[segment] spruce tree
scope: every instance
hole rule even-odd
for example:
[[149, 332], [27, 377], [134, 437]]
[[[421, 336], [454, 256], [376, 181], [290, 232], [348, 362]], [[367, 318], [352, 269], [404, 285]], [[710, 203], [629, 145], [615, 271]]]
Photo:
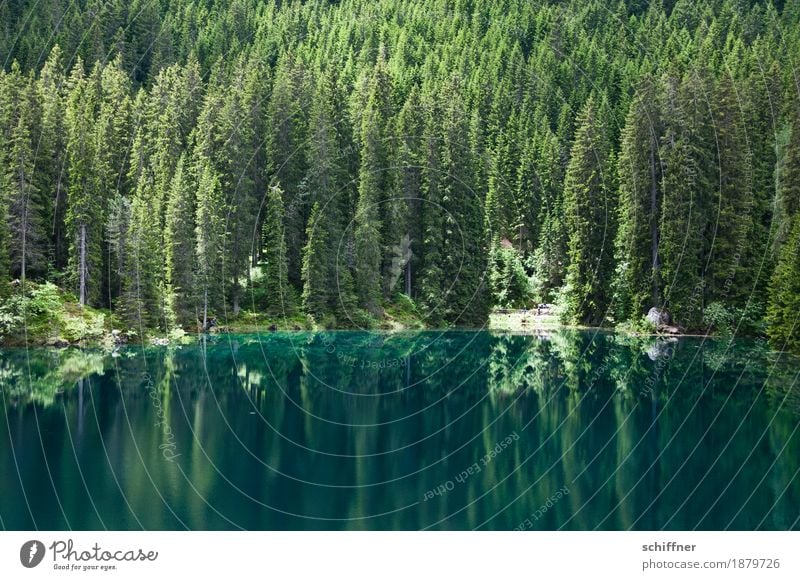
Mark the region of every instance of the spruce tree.
[[65, 224], [67, 180], [65, 128], [64, 124], [65, 108], [66, 77], [63, 67], [61, 50], [57, 44], [51, 52], [40, 73], [37, 85], [38, 98], [41, 103], [41, 131], [39, 140], [36, 172], [39, 190], [47, 201], [47, 216], [45, 220], [49, 241], [49, 258], [54, 270], [59, 271], [66, 267], [68, 245], [65, 235]]
[[328, 259], [330, 255], [330, 239], [326, 227], [325, 210], [320, 202], [316, 202], [313, 207], [308, 225], [307, 240], [303, 255], [303, 263], [302, 272], [303, 286], [302, 301], [304, 311], [319, 320], [330, 312], [330, 306], [332, 299], [331, 293], [333, 288], [330, 272], [331, 265]]
[[421, 160], [423, 145], [423, 130], [424, 118], [422, 114], [418, 88], [414, 85], [396, 119], [394, 130], [395, 150], [395, 168], [396, 174], [394, 178], [395, 196], [400, 203], [405, 203], [405, 227], [408, 237], [408, 253], [403, 257], [403, 291], [410, 297], [415, 296], [418, 285], [417, 276], [422, 245], [423, 183]]
[[603, 323], [611, 304], [610, 277], [613, 265], [612, 259], [616, 217], [609, 158], [609, 144], [607, 138], [603, 112], [593, 97], [589, 97], [578, 118], [577, 129], [564, 182], [565, 216], [569, 243], [569, 264], [567, 270], [564, 316], [567, 321], [577, 324], [597, 325]]
[[622, 134], [622, 142], [617, 171], [619, 183], [619, 222], [616, 246], [617, 269], [615, 277], [615, 313], [620, 320], [638, 320], [646, 314], [649, 308], [661, 306], [661, 281], [659, 273], [659, 237], [658, 226], [663, 195], [662, 190], [660, 141], [663, 130], [656, 86], [651, 79], [645, 79], [639, 87], [630, 108]]
[[279, 185], [274, 185], [269, 188], [265, 205], [265, 215], [262, 232], [264, 265], [263, 272], [266, 302], [263, 306], [268, 313], [273, 315], [290, 313], [293, 307], [291, 290], [288, 284], [287, 271], [287, 253], [285, 231], [285, 221], [284, 194]]
[[104, 225], [103, 207], [101, 193], [98, 189], [98, 178], [101, 172], [96, 167], [98, 142], [96, 138], [95, 127], [99, 96], [99, 89], [96, 76], [86, 78], [80, 59], [72, 70], [68, 83], [69, 89], [65, 118], [69, 181], [65, 222], [70, 246], [68, 262], [69, 277], [81, 305], [99, 303], [102, 277], [102, 229]]
[[767, 311], [768, 333], [771, 343], [778, 349], [800, 352], [800, 218], [796, 216], [790, 236], [784, 244], [769, 287], [769, 302]]
[[203, 328], [207, 328], [211, 317], [215, 317], [222, 314], [225, 307], [224, 299], [225, 281], [223, 262], [226, 243], [225, 217], [227, 212], [218, 176], [209, 163], [202, 161], [197, 166], [198, 180], [195, 223], [197, 276], [196, 283], [198, 306], [198, 321]]
[[388, 240], [385, 232], [387, 226], [383, 219], [388, 210], [387, 194], [390, 190], [388, 179], [390, 175], [388, 164], [389, 154], [386, 133], [388, 93], [385, 64], [379, 61], [376, 65], [370, 84], [370, 91], [361, 122], [361, 164], [359, 174], [358, 203], [354, 219], [355, 231], [356, 276], [355, 281], [361, 307], [374, 315], [380, 314], [385, 255]]
[[446, 320], [454, 324], [479, 325], [484, 322], [488, 314], [487, 284], [485, 278], [487, 271], [487, 247], [484, 232], [483, 201], [473, 187], [472, 175], [474, 170], [470, 134], [470, 120], [466, 114], [466, 106], [462, 98], [463, 85], [460, 77], [455, 76], [449, 80], [443, 93], [448, 96], [442, 106], [442, 120], [441, 171], [444, 181], [442, 190], [443, 223], [442, 256], [441, 267], [444, 281], [443, 294], [444, 301], [443, 314]]
[[306, 171], [306, 158], [304, 145], [306, 137], [307, 113], [307, 82], [305, 68], [296, 56], [287, 52], [281, 59], [276, 68], [272, 90], [267, 108], [267, 131], [265, 147], [269, 165], [268, 172], [271, 179], [280, 183], [285, 195], [288, 272], [289, 281], [297, 290], [301, 289], [301, 250], [305, 244], [306, 223], [311, 206], [301, 194], [300, 185]]
[[32, 79], [23, 77], [16, 63], [7, 78], [12, 95], [13, 106], [9, 116], [10, 128], [3, 165], [6, 175], [2, 182], [5, 190], [1, 195], [6, 199], [9, 230], [9, 246], [12, 275], [21, 279], [24, 284], [27, 277], [44, 274], [47, 269], [48, 239], [45, 222], [48, 215], [47, 203], [39, 189], [35, 174], [36, 164], [36, 146], [34, 140], [38, 130], [36, 124], [40, 114]]
[[443, 321], [444, 314], [443, 293], [445, 281], [443, 271], [443, 255], [444, 213], [442, 203], [444, 178], [441, 169], [442, 161], [440, 132], [441, 128], [440, 107], [434, 96], [428, 93], [423, 93], [423, 108], [425, 115], [422, 144], [421, 162], [422, 166], [422, 192], [424, 201], [421, 205], [422, 215], [421, 265], [418, 286], [418, 301], [424, 308], [427, 324], [436, 325]]
[[197, 300], [195, 284], [196, 260], [195, 246], [196, 214], [196, 196], [197, 188], [192, 168], [185, 154], [180, 157], [174, 174], [166, 203], [166, 227], [164, 235], [165, 281], [170, 315], [172, 324], [182, 327], [191, 327], [197, 319]]
[[155, 181], [151, 171], [147, 170], [140, 180], [130, 206], [130, 220], [126, 238], [125, 265], [122, 275], [122, 290], [119, 309], [129, 326], [143, 335], [149, 328], [165, 328], [166, 317], [163, 310], [164, 300], [162, 232], [159, 230], [160, 202], [156, 194]]
[[659, 232], [659, 252], [661, 263], [661, 277], [664, 287], [664, 302], [676, 323], [688, 329], [701, 326], [706, 299], [706, 283], [704, 269], [707, 259], [706, 234], [711, 203], [711, 172], [714, 166], [711, 156], [713, 139], [707, 102], [703, 96], [708, 89], [696, 73], [689, 73], [683, 80], [669, 79], [667, 90], [671, 96], [667, 101], [664, 117], [666, 126], [661, 148], [663, 163], [662, 186], [663, 198]]

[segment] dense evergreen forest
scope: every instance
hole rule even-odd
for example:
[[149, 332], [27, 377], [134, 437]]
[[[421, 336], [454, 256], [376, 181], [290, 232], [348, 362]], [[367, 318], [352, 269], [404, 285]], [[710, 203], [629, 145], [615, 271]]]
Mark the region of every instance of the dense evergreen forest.
[[4, 300], [0, 320], [8, 329], [24, 317], [28, 293], [50, 281], [86, 307], [111, 310], [119, 323], [140, 329], [194, 328], [214, 317], [232, 321], [243, 312], [310, 317], [321, 326], [375, 325], [392, 304], [403, 304], [422, 314], [428, 325], [483, 325], [492, 307], [523, 307], [552, 301], [567, 324], [641, 326], [650, 307], [664, 307], [684, 330], [768, 334], [777, 348], [800, 348], [800, 82], [796, 65], [800, 50], [800, 3], [739, 0], [671, 1], [360, 0], [289, 2], [193, 0], [19, 0], [0, 2], [0, 213], [0, 273]]

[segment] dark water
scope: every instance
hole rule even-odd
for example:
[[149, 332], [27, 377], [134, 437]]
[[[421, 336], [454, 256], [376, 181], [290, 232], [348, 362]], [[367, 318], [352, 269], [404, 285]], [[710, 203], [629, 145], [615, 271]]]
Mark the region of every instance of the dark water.
[[776, 355], [755, 341], [716, 342], [688, 338], [672, 343], [562, 330], [546, 336], [516, 336], [478, 332], [379, 334], [344, 332], [221, 336], [212, 342], [179, 347], [130, 347], [111, 355], [99, 351], [10, 349], [0, 351], [0, 523], [4, 529], [515, 529], [798, 529], [800, 512], [800, 403], [797, 359]]

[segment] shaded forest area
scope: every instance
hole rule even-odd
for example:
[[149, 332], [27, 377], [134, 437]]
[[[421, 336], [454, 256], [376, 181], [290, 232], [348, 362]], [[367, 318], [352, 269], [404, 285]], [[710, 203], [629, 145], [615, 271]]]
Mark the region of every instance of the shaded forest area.
[[112, 311], [118, 322], [139, 329], [193, 328], [215, 317], [233, 320], [243, 312], [310, 317], [321, 327], [379, 325], [387, 306], [401, 304], [433, 326], [482, 324], [493, 307], [522, 307], [553, 301], [564, 322], [584, 325], [623, 324], [639, 330], [650, 307], [664, 308], [682, 329], [769, 335], [777, 347], [799, 348], [800, 273], [800, 118], [796, 61], [800, 39], [800, 3], [723, 0], [542, 2], [446, 0], [303, 2], [149, 0], [85, 1], [47, 0], [0, 3], [0, 135], [0, 272], [3, 298], [0, 323], [7, 331], [25, 317], [26, 289], [52, 281], [83, 305]]

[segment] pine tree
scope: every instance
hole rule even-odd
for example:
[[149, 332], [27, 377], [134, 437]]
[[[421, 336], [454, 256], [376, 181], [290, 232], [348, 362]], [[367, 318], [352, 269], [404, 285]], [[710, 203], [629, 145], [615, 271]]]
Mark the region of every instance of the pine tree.
[[67, 202], [66, 225], [70, 247], [68, 262], [69, 277], [76, 290], [81, 305], [97, 304], [100, 298], [102, 275], [102, 229], [104, 225], [101, 194], [97, 187], [99, 173], [96, 169], [98, 143], [96, 137], [94, 123], [97, 113], [99, 87], [96, 76], [85, 77], [82, 61], [78, 61], [72, 71], [68, 82], [69, 90], [65, 117], [69, 180]]
[[565, 317], [568, 321], [578, 324], [597, 325], [603, 323], [611, 304], [610, 279], [612, 265], [613, 241], [615, 233], [616, 207], [614, 202], [609, 157], [609, 146], [603, 121], [604, 113], [593, 97], [589, 97], [580, 114], [564, 185], [565, 217], [569, 239], [569, 264], [567, 269]]
[[[8, 224], [8, 201], [6, 193], [11, 187], [6, 181], [7, 175], [5, 171], [0, 171], [0, 298], [5, 298], [8, 294], [10, 289], [8, 284], [10, 271], [9, 256], [9, 240], [10, 234]], [[8, 79], [8, 75], [0, 69], [0, 133], [3, 143], [7, 143], [10, 133], [10, 123], [12, 103], [12, 93]], [[6, 154], [3, 147], [0, 151], [0, 160], [4, 160]]]
[[659, 251], [661, 263], [661, 276], [664, 286], [664, 303], [676, 323], [686, 328], [697, 328], [701, 325], [706, 301], [704, 271], [706, 256], [705, 236], [707, 228], [711, 194], [711, 182], [710, 171], [714, 166], [710, 156], [712, 151], [712, 133], [709, 126], [710, 115], [703, 95], [708, 91], [696, 73], [690, 73], [682, 81], [668, 80], [666, 107], [664, 114], [666, 126], [661, 149], [663, 163], [662, 184], [663, 198], [659, 234]]
[[268, 173], [271, 179], [280, 183], [285, 195], [288, 272], [289, 281], [298, 291], [301, 287], [301, 250], [305, 244], [305, 228], [311, 206], [301, 194], [300, 185], [306, 171], [306, 158], [304, 145], [306, 132], [306, 100], [306, 72], [301, 62], [292, 53], [286, 53], [277, 65], [267, 113], [266, 153], [269, 164]]
[[227, 82], [226, 92], [216, 125], [218, 147], [214, 159], [220, 175], [222, 189], [227, 198], [229, 211], [226, 217], [226, 228], [229, 232], [229, 244], [226, 254], [226, 270], [231, 277], [230, 292], [233, 314], [238, 315], [240, 304], [241, 278], [248, 275], [253, 241], [257, 206], [252, 169], [256, 148], [249, 107], [244, 100], [246, 78], [244, 58], [239, 57]]
[[165, 328], [163, 268], [164, 259], [161, 233], [159, 229], [160, 201], [156, 193], [154, 177], [148, 169], [140, 180], [130, 206], [130, 220], [126, 235], [125, 266], [122, 276], [122, 292], [120, 298], [120, 311], [129, 326], [136, 329], [142, 337], [148, 328]]
[[172, 324], [182, 327], [191, 327], [197, 319], [196, 293], [195, 284], [196, 258], [195, 248], [196, 214], [196, 196], [197, 188], [192, 169], [185, 154], [180, 157], [173, 177], [166, 204], [166, 228], [164, 233], [165, 281]]
[[775, 347], [781, 350], [785, 349], [796, 352], [800, 352], [800, 218], [795, 217], [794, 224], [790, 235], [783, 247], [769, 287], [769, 303], [767, 311], [768, 333], [770, 340]]
[[[303, 185], [306, 197], [319, 205], [313, 221], [309, 220], [307, 234], [315, 233], [314, 243], [307, 243], [303, 253], [304, 302], [313, 307], [308, 311], [320, 315], [321, 309], [320, 304], [327, 303], [327, 309], [343, 322], [351, 312], [355, 297], [353, 289], [351, 267], [348, 261], [348, 241], [353, 232], [347, 221], [350, 214], [350, 198], [347, 186], [346, 159], [340, 148], [340, 139], [333, 121], [335, 113], [330, 97], [335, 91], [332, 77], [325, 75], [319, 81], [309, 120], [309, 139], [308, 148], [309, 158], [315, 160], [308, 168]], [[326, 280], [329, 287], [337, 287], [335, 293], [321, 287], [321, 280]], [[313, 283], [311, 288], [306, 287], [308, 279]], [[318, 243], [322, 239], [327, 241], [325, 245]]]
[[47, 267], [48, 239], [45, 223], [48, 206], [39, 189], [35, 174], [36, 164], [36, 147], [34, 140], [37, 133], [36, 121], [40, 116], [32, 79], [23, 77], [16, 63], [7, 78], [14, 103], [9, 116], [10, 128], [6, 154], [3, 164], [6, 173], [4, 181], [5, 191], [0, 194], [6, 199], [9, 230], [9, 246], [12, 275], [21, 279], [24, 284], [27, 277], [45, 274]]
[[652, 79], [645, 79], [637, 91], [628, 114], [622, 134], [622, 142], [617, 171], [619, 182], [619, 223], [616, 246], [617, 269], [615, 279], [615, 312], [620, 320], [638, 320], [647, 313], [648, 308], [661, 306], [661, 282], [659, 272], [659, 238], [658, 225], [661, 213], [662, 192], [660, 140], [663, 130], [656, 89]]
[[361, 122], [361, 164], [359, 174], [359, 195], [355, 218], [356, 286], [361, 307], [374, 315], [379, 315], [382, 295], [382, 283], [389, 239], [385, 217], [390, 209], [386, 197], [390, 189], [388, 163], [390, 156], [386, 135], [387, 112], [389, 92], [387, 75], [383, 61], [379, 59], [372, 76], [369, 95]]
[[65, 224], [67, 180], [65, 128], [64, 126], [66, 79], [62, 61], [62, 52], [56, 44], [42, 69], [37, 84], [38, 98], [41, 103], [41, 130], [38, 149], [37, 166], [38, 188], [47, 202], [45, 224], [49, 240], [49, 258], [54, 270], [59, 271], [66, 267], [68, 245], [65, 235]]
[[423, 201], [421, 155], [423, 148], [423, 130], [424, 118], [422, 114], [418, 88], [414, 85], [396, 119], [394, 139], [397, 145], [395, 149], [395, 165], [397, 174], [394, 179], [395, 198], [406, 205], [405, 212], [406, 216], [405, 227], [409, 238], [407, 255], [403, 256], [404, 276], [403, 291], [410, 297], [415, 296], [418, 287], [416, 275], [420, 262], [421, 244], [423, 236], [422, 227]]
[[329, 249], [330, 241], [326, 227], [325, 212], [320, 202], [316, 202], [313, 207], [308, 225], [307, 241], [303, 254], [303, 266], [302, 270], [303, 286], [302, 300], [303, 304], [303, 309], [317, 319], [320, 319], [330, 312], [331, 295], [332, 285], [329, 271], [331, 264], [327, 259], [330, 254]]
[[479, 325], [485, 322], [488, 312], [487, 286], [484, 278], [487, 274], [486, 243], [484, 234], [483, 201], [476, 193], [471, 180], [474, 168], [471, 148], [470, 123], [462, 97], [463, 86], [460, 77], [455, 76], [449, 80], [442, 94], [448, 95], [442, 106], [442, 145], [441, 170], [444, 180], [442, 191], [443, 224], [442, 259], [441, 265], [443, 277], [446, 285], [443, 289], [444, 305], [443, 314], [448, 322], [463, 325]]
[[219, 179], [213, 168], [206, 162], [201, 162], [197, 165], [198, 181], [195, 224], [197, 264], [196, 288], [198, 296], [198, 320], [203, 328], [207, 328], [211, 317], [221, 313], [225, 306], [224, 300], [225, 276], [223, 265], [223, 259], [226, 243], [225, 216], [227, 212]]
[[706, 231], [706, 246], [709, 250], [706, 264], [707, 303], [717, 301], [738, 307], [743, 306], [753, 287], [733, 284], [739, 271], [752, 265], [741, 262], [745, 256], [746, 235], [751, 228], [753, 218], [752, 163], [746, 157], [748, 151], [742, 117], [740, 99], [729, 76], [724, 74], [715, 87], [712, 111], [717, 160], [714, 181], [716, 185], [712, 202], [711, 222]]
[[784, 160], [779, 182], [779, 204], [778, 243], [788, 239], [794, 217], [800, 209], [800, 105], [797, 105], [792, 117], [790, 139], [786, 149]]
[[292, 293], [288, 283], [287, 271], [288, 267], [285, 231], [285, 221], [284, 194], [279, 185], [275, 185], [269, 188], [265, 205], [265, 216], [262, 229], [264, 266], [263, 271], [265, 281], [266, 301], [265, 308], [268, 313], [273, 315], [290, 313], [293, 308]]
[[444, 214], [442, 204], [443, 175], [441, 169], [442, 160], [441, 149], [441, 111], [438, 103], [433, 95], [424, 92], [423, 107], [425, 115], [422, 144], [422, 191], [423, 195], [422, 214], [421, 266], [418, 287], [418, 302], [424, 307], [427, 322], [433, 326], [442, 322], [444, 315], [442, 298], [445, 282], [443, 271], [443, 254]]

